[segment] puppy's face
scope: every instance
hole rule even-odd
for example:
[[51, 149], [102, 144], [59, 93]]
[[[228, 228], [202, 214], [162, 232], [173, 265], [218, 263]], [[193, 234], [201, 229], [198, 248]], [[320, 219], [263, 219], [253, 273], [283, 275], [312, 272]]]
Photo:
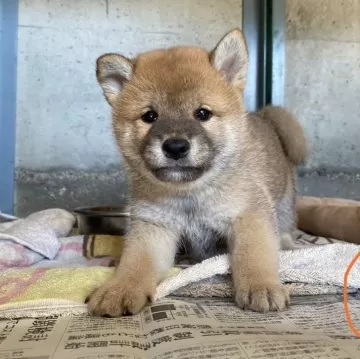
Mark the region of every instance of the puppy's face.
[[177, 184], [196, 180], [215, 167], [217, 163], [223, 163], [234, 154], [236, 139], [236, 123], [244, 112], [242, 100], [242, 94], [245, 84], [247, 64], [247, 53], [245, 43], [240, 31], [234, 30], [224, 37], [211, 53], [199, 48], [178, 47], [165, 50], [157, 50], [142, 54], [132, 61], [118, 54], [105, 54], [97, 60], [97, 77], [107, 100], [113, 109], [113, 126], [117, 143], [132, 169], [159, 181]]

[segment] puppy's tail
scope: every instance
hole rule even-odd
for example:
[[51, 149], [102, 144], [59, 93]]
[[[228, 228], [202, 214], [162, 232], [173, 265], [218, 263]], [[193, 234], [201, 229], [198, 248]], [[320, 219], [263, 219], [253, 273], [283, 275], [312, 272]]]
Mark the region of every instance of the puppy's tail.
[[294, 165], [298, 165], [305, 161], [308, 151], [305, 136], [302, 128], [300, 124], [293, 115], [284, 108], [277, 106], [267, 106], [259, 111], [261, 117], [271, 122], [279, 138], [285, 153], [288, 158]]

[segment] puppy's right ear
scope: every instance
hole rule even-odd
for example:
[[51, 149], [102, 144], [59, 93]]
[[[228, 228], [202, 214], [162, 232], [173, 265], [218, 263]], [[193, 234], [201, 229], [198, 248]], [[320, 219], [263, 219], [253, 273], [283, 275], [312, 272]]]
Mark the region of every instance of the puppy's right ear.
[[127, 81], [129, 80], [132, 74], [133, 70], [133, 65], [132, 61], [121, 55], [117, 54], [106, 54], [101, 56], [97, 59], [96, 68], [96, 76], [99, 83], [102, 88], [104, 95], [110, 106], [113, 106], [116, 98], [119, 95]]

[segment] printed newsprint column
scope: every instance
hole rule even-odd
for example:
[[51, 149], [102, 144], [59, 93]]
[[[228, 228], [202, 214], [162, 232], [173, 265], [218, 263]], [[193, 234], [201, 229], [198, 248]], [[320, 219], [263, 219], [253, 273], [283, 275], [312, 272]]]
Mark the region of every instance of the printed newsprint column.
[[[171, 299], [162, 300], [145, 309], [140, 315], [120, 318], [96, 318], [85, 315], [70, 317], [53, 317], [0, 321], [0, 359], [107, 359], [130, 358], [184, 359], [217, 358], [276, 358], [299, 359], [309, 358], [360, 359], [360, 340], [350, 332], [344, 317], [341, 296], [323, 296], [307, 298], [294, 298], [292, 307], [285, 312], [263, 314], [243, 311], [234, 306], [230, 300], [204, 299], [186, 299], [186, 301]], [[360, 304], [358, 299], [352, 297], [350, 304], [354, 319], [360, 321]]]

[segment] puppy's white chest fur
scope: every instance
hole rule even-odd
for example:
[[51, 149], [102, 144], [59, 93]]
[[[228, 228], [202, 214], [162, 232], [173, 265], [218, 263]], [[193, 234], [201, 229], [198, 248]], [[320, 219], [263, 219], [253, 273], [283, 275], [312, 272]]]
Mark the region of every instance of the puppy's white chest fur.
[[210, 190], [208, 190], [195, 195], [173, 196], [154, 203], [155, 202], [138, 201], [134, 203], [133, 211], [134, 217], [154, 223], [165, 227], [172, 231], [176, 232], [181, 245], [196, 259], [202, 259], [223, 251], [227, 240], [231, 232], [231, 224], [233, 220], [239, 213], [240, 208], [233, 203], [233, 200], [224, 198], [225, 193], [220, 193]]

